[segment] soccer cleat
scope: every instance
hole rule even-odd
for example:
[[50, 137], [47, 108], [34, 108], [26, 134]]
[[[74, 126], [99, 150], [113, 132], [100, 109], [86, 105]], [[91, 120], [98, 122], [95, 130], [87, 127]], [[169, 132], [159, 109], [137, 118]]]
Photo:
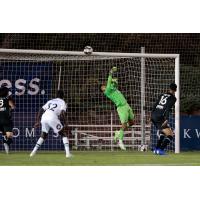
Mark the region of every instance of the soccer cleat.
[[120, 132], [121, 131], [115, 131], [114, 140], [115, 144], [119, 138]]
[[30, 157], [32, 157], [37, 153], [33, 151], [32, 151], [30, 155]]
[[119, 140], [118, 144], [120, 148], [120, 149], [125, 151], [126, 149], [126, 147], [124, 145], [122, 140]]
[[156, 153], [158, 154], [156, 155], [167, 155], [165, 151], [160, 149], [157, 149]]
[[74, 156], [73, 155], [69, 153], [70, 154], [66, 154], [66, 158], [70, 158]]
[[157, 155], [157, 150], [159, 150], [155, 147], [153, 150], [153, 153]]

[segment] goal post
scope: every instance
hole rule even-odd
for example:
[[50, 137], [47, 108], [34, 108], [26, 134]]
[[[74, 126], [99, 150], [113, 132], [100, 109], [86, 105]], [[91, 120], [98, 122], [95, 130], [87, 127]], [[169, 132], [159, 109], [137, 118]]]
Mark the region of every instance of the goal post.
[[[146, 145], [145, 136], [145, 126], [146, 122], [145, 117], [145, 59], [143, 56], [141, 59], [141, 129], [142, 139], [141, 146]], [[141, 53], [145, 54], [145, 47], [141, 47]]]
[[[117, 145], [113, 143], [113, 139], [114, 131], [120, 128], [119, 118], [113, 105], [99, 90], [100, 84], [106, 82], [109, 71], [112, 66], [118, 66], [118, 71], [115, 75], [119, 82], [119, 88], [128, 100], [128, 102], [135, 112], [135, 125], [125, 133], [125, 144], [130, 150], [135, 149], [146, 140], [149, 146], [156, 141], [151, 138], [151, 127], [146, 123], [141, 131], [141, 119], [147, 122], [149, 116], [150, 110], [155, 98], [161, 93], [166, 91], [170, 82], [175, 81], [178, 86], [177, 95], [177, 100], [172, 119], [173, 126], [175, 129], [175, 143], [171, 148], [178, 154], [180, 150], [179, 133], [179, 107], [180, 103], [179, 70], [179, 54], [164, 54], [130, 53], [94, 52], [90, 55], [85, 55], [84, 52], [66, 51], [33, 50], [13, 49], [0, 49], [0, 69], [1, 73], [0, 80], [0, 85], [4, 84], [11, 89], [12, 93], [16, 99], [17, 109], [14, 115], [14, 124], [22, 128], [15, 127], [15, 139], [13, 147], [16, 150], [30, 150], [35, 142], [40, 133], [40, 130], [35, 130], [32, 126], [34, 123], [34, 116], [41, 106], [50, 98], [54, 98], [57, 89], [61, 89], [65, 91], [66, 99], [68, 106], [67, 114], [70, 128], [71, 128], [70, 140], [74, 149], [107, 150], [118, 150]], [[52, 135], [47, 141], [43, 148], [45, 150], [59, 150], [63, 148], [61, 143], [57, 135]], [[145, 90], [141, 94], [142, 77], [141, 77], [143, 60], [145, 60], [145, 78]], [[141, 108], [141, 98], [145, 101], [143, 106], [147, 107], [146, 117]]]
[[177, 88], [176, 96], [177, 100], [175, 106], [175, 153], [180, 153], [180, 56], [178, 55], [176, 55], [175, 60], [175, 81], [177, 85], [178, 89]]

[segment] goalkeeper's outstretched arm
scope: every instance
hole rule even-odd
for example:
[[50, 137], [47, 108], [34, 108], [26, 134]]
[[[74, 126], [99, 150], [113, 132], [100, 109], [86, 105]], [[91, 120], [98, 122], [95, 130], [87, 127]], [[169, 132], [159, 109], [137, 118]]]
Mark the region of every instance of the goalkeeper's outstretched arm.
[[105, 84], [102, 84], [101, 87], [101, 91], [105, 92], [105, 90], [109, 90], [111, 87], [112, 81], [113, 79], [112, 78], [113, 72], [116, 72], [117, 71], [117, 67], [114, 67], [110, 70], [108, 78], [106, 86]]
[[113, 79], [112, 75], [114, 74], [112, 73], [117, 71], [117, 67], [114, 67], [110, 70], [108, 79], [106, 88], [110, 88], [111, 84], [114, 83], [115, 83], [116, 86], [117, 84], [117, 79]]

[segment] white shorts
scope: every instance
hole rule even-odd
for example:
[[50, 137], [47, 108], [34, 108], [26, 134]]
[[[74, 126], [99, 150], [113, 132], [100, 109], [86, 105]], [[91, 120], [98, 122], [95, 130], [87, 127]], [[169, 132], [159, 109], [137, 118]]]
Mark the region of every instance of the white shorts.
[[52, 130], [53, 128], [54, 133], [57, 133], [62, 130], [63, 126], [58, 118], [54, 117], [56, 118], [51, 117], [53, 118], [48, 118], [42, 117], [41, 122], [42, 128], [42, 132], [48, 133], [51, 127]]

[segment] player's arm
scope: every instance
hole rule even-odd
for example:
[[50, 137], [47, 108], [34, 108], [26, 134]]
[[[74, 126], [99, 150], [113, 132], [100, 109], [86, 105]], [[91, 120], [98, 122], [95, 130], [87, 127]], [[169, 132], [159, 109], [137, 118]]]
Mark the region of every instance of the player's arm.
[[154, 112], [156, 108], [160, 101], [160, 99], [163, 94], [161, 94], [154, 104], [152, 108], [152, 112]]
[[39, 126], [41, 118], [43, 114], [49, 107], [49, 101], [44, 105], [43, 105], [41, 109], [39, 111], [36, 116], [36, 121], [34, 127], [37, 128]]
[[63, 100], [63, 103], [61, 107], [61, 112], [59, 117], [61, 122], [62, 122], [63, 126], [66, 126], [67, 124], [66, 115], [67, 105]]
[[63, 124], [63, 126], [66, 126], [67, 124], [66, 115], [66, 111], [64, 110], [62, 110], [60, 116], [60, 120]]
[[39, 126], [41, 117], [42, 115], [45, 111], [42, 107], [37, 114], [36, 117], [36, 121], [34, 127], [37, 128]]
[[8, 88], [6, 88], [7, 92], [6, 90], [7, 94], [7, 97], [5, 97], [9, 100], [8, 101], [10, 107], [10, 111], [13, 111], [15, 108], [15, 102], [13, 96], [12, 98], [12, 93], [10, 92]]
[[169, 118], [169, 115], [171, 111], [173, 106], [175, 105], [176, 99], [177, 98], [171, 98], [170, 97], [169, 102], [167, 105], [165, 112], [164, 111], [164, 116], [166, 120]]
[[15, 104], [13, 99], [9, 99], [9, 105], [11, 109], [11, 111], [15, 109]]
[[109, 74], [106, 87], [106, 90], [109, 90], [111, 87], [112, 82], [112, 78], [113, 72], [116, 72], [117, 71], [117, 67], [114, 67], [110, 70]]
[[152, 106], [151, 111], [149, 119], [146, 121], [151, 122], [152, 114], [156, 109], [156, 108], [160, 101], [160, 99], [162, 95], [162, 93], [158, 98], [153, 105], [153, 108]]

